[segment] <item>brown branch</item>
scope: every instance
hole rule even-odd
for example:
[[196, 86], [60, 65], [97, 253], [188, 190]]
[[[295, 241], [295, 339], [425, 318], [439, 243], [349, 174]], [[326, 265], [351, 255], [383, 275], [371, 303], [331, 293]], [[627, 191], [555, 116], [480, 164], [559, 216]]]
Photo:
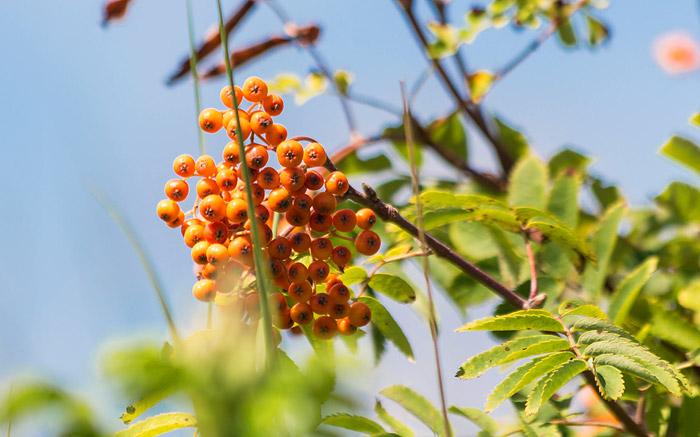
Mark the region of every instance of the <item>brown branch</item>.
[[[216, 50], [221, 44], [220, 33], [218, 28], [206, 36], [205, 41], [196, 49], [196, 56], [197, 62], [201, 62], [204, 58]], [[226, 35], [230, 35], [235, 28], [247, 15], [255, 5], [256, 0], [245, 0], [239, 7], [234, 14], [227, 19], [224, 26]], [[167, 79], [166, 84], [171, 85], [185, 76], [190, 70], [190, 56], [183, 59], [175, 72]]]
[[606, 399], [601, 395], [597, 388], [595, 377], [590, 370], [586, 370], [584, 374], [587, 384], [593, 388], [595, 392], [620, 423], [622, 423], [625, 429], [632, 434], [639, 437], [650, 437], [650, 434], [646, 430], [643, 425], [636, 422], [633, 419], [618, 403], [612, 400]]

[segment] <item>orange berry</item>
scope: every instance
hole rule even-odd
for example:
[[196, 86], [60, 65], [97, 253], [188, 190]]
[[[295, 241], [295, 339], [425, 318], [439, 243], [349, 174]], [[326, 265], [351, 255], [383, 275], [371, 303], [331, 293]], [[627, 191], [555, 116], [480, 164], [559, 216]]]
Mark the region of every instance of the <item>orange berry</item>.
[[284, 237], [277, 237], [270, 242], [268, 246], [268, 254], [271, 258], [276, 259], [283, 260], [289, 258], [292, 250], [291, 245], [288, 239]]
[[204, 222], [198, 219], [194, 218], [186, 220], [185, 221], [181, 227], [181, 233], [184, 237], [186, 231], [190, 226], [195, 225], [199, 225], [204, 226]]
[[234, 170], [235, 172], [235, 166], [232, 164], [226, 161], [222, 161], [216, 166], [217, 173], [226, 170]]
[[[264, 199], [265, 194], [265, 190], [255, 183], [252, 183], [250, 187], [252, 195], [252, 201], [253, 205], [258, 205], [262, 203]], [[247, 195], [246, 190], [244, 184], [239, 184], [241, 194], [240, 198], [247, 201]]]
[[350, 209], [343, 209], [335, 212], [332, 219], [334, 228], [341, 232], [351, 232], [355, 228], [357, 221], [355, 212]]
[[253, 256], [253, 249], [252, 244], [248, 238], [244, 236], [239, 236], [232, 240], [228, 247], [229, 255], [232, 259], [239, 262], [244, 265], [248, 266], [252, 266], [254, 261]]
[[250, 126], [253, 133], [257, 135], [262, 136], [266, 134], [274, 124], [271, 116], [267, 112], [261, 111], [256, 111], [251, 115], [250, 120]]
[[222, 88], [220, 95], [221, 100], [224, 105], [229, 108], [233, 108], [233, 100], [234, 94], [236, 101], [237, 105], [240, 105], [242, 98], [242, 93], [241, 89], [237, 86], [233, 86], [233, 94], [231, 91], [231, 85]]
[[246, 154], [246, 161], [248, 165], [251, 169], [261, 169], [267, 164], [269, 157], [267, 149], [261, 145], [252, 145], [247, 149]]
[[288, 305], [286, 299], [282, 293], [277, 292], [269, 295], [268, 299], [269, 305], [270, 310], [273, 314], [281, 312], [288, 308]]
[[310, 215], [309, 211], [301, 210], [295, 208], [291, 208], [290, 210], [286, 212], [285, 217], [286, 221], [291, 225], [297, 227], [304, 226], [309, 223], [310, 219]]
[[330, 272], [329, 267], [327, 263], [321, 260], [317, 260], [310, 263], [308, 267], [309, 276], [314, 282], [319, 283], [324, 281]]
[[316, 194], [313, 198], [312, 204], [315, 211], [321, 214], [328, 215], [332, 214], [335, 210], [337, 206], [337, 202], [335, 196], [328, 192], [322, 192]]
[[361, 327], [367, 325], [371, 320], [371, 311], [369, 307], [365, 304], [361, 302], [354, 302], [350, 307], [350, 312], [348, 316], [351, 323], [356, 326]]
[[381, 245], [381, 240], [378, 235], [374, 232], [370, 230], [364, 230], [357, 235], [354, 244], [356, 249], [360, 254], [368, 256], [374, 255], [379, 249]]
[[[284, 268], [282, 265], [281, 270], [281, 274], [278, 278], [274, 278], [272, 282], [273, 285], [275, 286], [286, 290], [291, 284], [284, 274], [283, 273], [284, 273], [283, 268]], [[282, 262], [278, 260], [274, 260], [275, 262], [275, 268], [279, 268], [278, 265]]]
[[244, 305], [246, 312], [251, 319], [255, 320], [259, 319], [261, 314], [260, 307], [260, 298], [258, 293], [251, 293], [246, 296], [244, 303]]
[[352, 258], [352, 252], [345, 246], [340, 245], [334, 247], [331, 256], [331, 260], [336, 266], [341, 267], [348, 265]]
[[272, 167], [268, 167], [261, 169], [257, 176], [257, 183], [263, 188], [267, 190], [271, 190], [279, 187], [280, 183], [279, 173]]
[[332, 220], [330, 215], [321, 214], [314, 210], [311, 214], [309, 222], [309, 227], [314, 231], [323, 233], [327, 232], [331, 229], [332, 225]]
[[322, 167], [325, 163], [327, 159], [326, 153], [322, 145], [315, 142], [310, 144], [304, 149], [303, 156], [303, 161], [310, 167]]
[[[282, 262], [278, 259], [267, 259], [269, 277], [274, 280], [281, 279], [285, 272], [285, 268]], [[286, 288], [285, 286], [281, 288]], [[286, 283], [287, 282], [285, 278]]]
[[318, 190], [324, 186], [324, 180], [320, 173], [314, 170], [307, 170], [305, 177], [305, 185], [308, 189], [313, 191]]
[[174, 201], [170, 199], [166, 199], [159, 202], [157, 206], [157, 213], [158, 217], [167, 223], [172, 222], [178, 218], [180, 212], [180, 208], [178, 204]]
[[[236, 112], [232, 110], [229, 110], [222, 113], [223, 126], [228, 126], [232, 120], [236, 118]], [[238, 115], [239, 119], [244, 120], [250, 122], [250, 115], [245, 111], [241, 109], [238, 109]]]
[[356, 212], [357, 225], [358, 227], [365, 230], [371, 229], [377, 221], [375, 213], [371, 209], [367, 208], [363, 208]]
[[229, 170], [225, 170], [219, 171], [216, 175], [216, 183], [222, 190], [226, 191], [230, 191], [234, 189], [238, 182], [237, 172], [233, 169]]
[[196, 282], [193, 287], [192, 291], [195, 298], [203, 302], [211, 302], [215, 297], [217, 292], [216, 288], [216, 284], [213, 280], [207, 279], [203, 279]]
[[250, 102], [253, 103], [261, 102], [268, 94], [268, 88], [266, 84], [262, 79], [255, 77], [249, 77], [244, 83], [242, 89], [242, 93], [244, 98]]
[[263, 99], [263, 107], [267, 113], [268, 113], [272, 116], [278, 116], [283, 110], [284, 106], [283, 99], [278, 95], [270, 94]]
[[308, 303], [302, 302], [298, 302], [292, 307], [290, 311], [291, 319], [296, 323], [300, 325], [304, 325], [313, 322], [313, 313]]
[[177, 218], [172, 221], [167, 223], [167, 224], [170, 228], [174, 228], [181, 227], [185, 220], [185, 216], [183, 212], [181, 210], [178, 214]]
[[270, 192], [268, 199], [268, 205], [272, 211], [282, 213], [287, 212], [291, 208], [292, 204], [292, 198], [286, 188], [280, 187]]
[[220, 221], [216, 221], [218, 222], [207, 223], [204, 227], [202, 234], [203, 239], [212, 244], [218, 243], [219, 244], [223, 244], [227, 241], [228, 237], [228, 230], [226, 225]]
[[296, 167], [301, 164], [304, 154], [304, 150], [300, 143], [292, 140], [288, 140], [278, 144], [276, 151], [279, 163], [285, 167]]
[[303, 263], [299, 262], [295, 262], [289, 266], [288, 271], [288, 276], [291, 283], [296, 284], [301, 284], [305, 282], [308, 277], [308, 269]]
[[212, 179], [204, 178], [197, 182], [196, 189], [197, 194], [200, 199], [202, 199], [210, 195], [215, 195], [220, 193], [220, 189], [216, 181]]
[[331, 303], [327, 294], [325, 293], [318, 293], [310, 296], [309, 303], [313, 312], [320, 315], [324, 315], [328, 313]]
[[196, 244], [204, 239], [204, 227], [200, 225], [191, 225], [186, 229], [184, 236], [184, 241], [187, 247], [192, 248]]
[[187, 198], [189, 191], [189, 186], [186, 181], [179, 179], [172, 179], [167, 182], [165, 186], [165, 193], [168, 198], [176, 202], [179, 202]]
[[350, 310], [350, 306], [346, 303], [334, 303], [331, 299], [331, 305], [329, 309], [329, 316], [335, 319], [341, 319], [349, 316]]
[[199, 122], [200, 128], [206, 132], [210, 133], [214, 133], [220, 130], [223, 124], [223, 120], [221, 112], [213, 108], [209, 108], [202, 111], [199, 116]]
[[285, 127], [279, 123], [275, 123], [269, 130], [265, 135], [266, 142], [272, 146], [275, 146], [279, 144], [287, 138], [287, 131]]
[[[231, 140], [238, 141], [237, 127], [241, 126], [240, 127], [242, 137], [240, 141], [244, 141], [248, 139], [251, 133], [251, 128], [250, 123], [247, 119], [239, 117], [239, 121], [234, 117], [228, 122], [230, 123], [226, 126], [227, 134]], [[240, 120], [240, 125], [238, 124]]]
[[299, 168], [295, 167], [293, 168], [284, 168], [280, 173], [280, 181], [281, 185], [291, 192], [299, 191], [300, 189], [304, 188], [305, 184], [305, 177], [304, 172]]
[[206, 220], [211, 222], [220, 221], [226, 216], [227, 205], [221, 197], [217, 195], [209, 195], [202, 200], [199, 204], [199, 212]]
[[232, 141], [227, 144], [224, 149], [223, 154], [223, 159], [227, 162], [236, 165], [240, 162], [240, 149], [238, 143]]
[[188, 178], [194, 175], [195, 169], [195, 161], [191, 156], [187, 155], [180, 155], [174, 160], [173, 165], [174, 172], [178, 175], [184, 178]]
[[336, 283], [329, 288], [327, 287], [327, 293], [331, 302], [337, 304], [347, 303], [349, 301], [351, 292], [348, 287], [341, 283]]
[[342, 335], [347, 336], [351, 336], [356, 333], [358, 328], [350, 322], [347, 317], [342, 319], [337, 320], [338, 332]]
[[294, 325], [294, 321], [292, 320], [291, 315], [290, 309], [287, 308], [279, 313], [273, 316], [273, 325], [279, 329], [283, 330], [290, 329]]
[[204, 278], [214, 280], [223, 272], [223, 268], [219, 268], [213, 264], [207, 263], [202, 267], [201, 274]]
[[207, 249], [206, 253], [207, 259], [209, 263], [216, 266], [224, 264], [229, 261], [229, 254], [228, 249], [226, 246], [216, 243], [218, 244], [211, 244]]
[[241, 223], [245, 222], [248, 218], [247, 211], [247, 204], [244, 200], [240, 199], [232, 199], [228, 204], [226, 210], [226, 216], [230, 222], [235, 223]]
[[210, 245], [207, 241], [200, 241], [193, 246], [191, 250], [191, 254], [193, 261], [197, 264], [204, 265], [208, 263], [208, 260], [206, 252]]
[[198, 158], [195, 164], [195, 168], [196, 172], [199, 176], [206, 177], [211, 177], [215, 175], [217, 170], [215, 162], [210, 156], [204, 155]]
[[307, 190], [305, 186], [303, 186], [297, 190], [293, 191], [290, 191], [290, 194], [295, 198], [304, 195], [306, 195]]
[[297, 253], [301, 253], [305, 252], [309, 249], [311, 242], [311, 237], [307, 234], [302, 232], [298, 232], [291, 235], [289, 239], [293, 250]]
[[331, 240], [324, 237], [314, 239], [311, 243], [310, 248], [312, 257], [316, 259], [325, 260], [329, 258], [333, 250], [333, 246]]
[[293, 203], [293, 208], [302, 211], [310, 212], [312, 204], [312, 199], [309, 195], [305, 194], [301, 194], [295, 197]]
[[315, 320], [312, 330], [314, 335], [317, 339], [327, 340], [333, 338], [333, 337], [337, 331], [337, 326], [335, 320], [330, 317], [326, 316], [322, 316]]
[[344, 173], [339, 171], [335, 171], [330, 174], [327, 178], [325, 184], [326, 190], [331, 193], [340, 196], [344, 195], [348, 191], [349, 187], [349, 183], [347, 178]]
[[312, 297], [313, 291], [311, 285], [308, 281], [305, 280], [299, 284], [293, 283], [288, 287], [287, 291], [290, 298], [297, 302], [307, 302]]
[[334, 285], [338, 284], [342, 284], [342, 281], [338, 275], [334, 274], [329, 274], [329, 275], [326, 280], [326, 290], [330, 290]]
[[262, 223], [266, 223], [269, 219], [271, 214], [269, 209], [263, 205], [256, 205], [254, 208], [255, 213], [255, 217]]

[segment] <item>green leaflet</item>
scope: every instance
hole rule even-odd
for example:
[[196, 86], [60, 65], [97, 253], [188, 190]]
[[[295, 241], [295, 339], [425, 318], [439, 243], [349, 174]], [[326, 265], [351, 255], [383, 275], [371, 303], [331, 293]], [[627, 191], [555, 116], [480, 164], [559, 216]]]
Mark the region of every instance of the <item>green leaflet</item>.
[[586, 363], [578, 358], [561, 364], [541, 378], [528, 396], [525, 411], [526, 415], [533, 415], [537, 413], [542, 404], [548, 400], [558, 390], [575, 376], [587, 369]]
[[344, 273], [339, 277], [347, 287], [363, 282], [367, 277], [367, 273], [364, 268], [357, 266], [352, 266], [345, 269]]
[[345, 414], [336, 414], [323, 418], [322, 423], [333, 426], [347, 429], [353, 431], [369, 434], [384, 433], [386, 432], [384, 428], [374, 421], [365, 417], [361, 416]]
[[546, 166], [534, 155], [527, 155], [518, 161], [513, 168], [510, 174], [509, 180], [508, 203], [512, 206], [527, 206], [540, 209], [545, 209], [547, 201], [547, 193], [548, 171]]
[[391, 162], [387, 156], [383, 154], [379, 154], [369, 158], [361, 158], [358, 156], [356, 150], [346, 156], [341, 160], [336, 163], [338, 169], [348, 175], [370, 172], [374, 173], [389, 169], [392, 167]]
[[383, 395], [399, 404], [431, 429], [436, 434], [441, 437], [445, 437], [445, 431], [442, 417], [436, 407], [432, 405], [429, 401], [419, 394], [409, 388], [404, 386], [397, 385], [384, 389], [379, 393]]
[[589, 37], [588, 42], [590, 46], [594, 47], [602, 44], [608, 40], [609, 36], [609, 31], [606, 25], [596, 18], [586, 13], [586, 20], [588, 27], [588, 31]]
[[634, 342], [638, 342], [634, 337], [615, 325], [605, 320], [587, 317], [582, 319], [581, 319], [574, 324], [571, 330], [573, 332], [581, 332], [594, 331], [611, 332]]
[[488, 398], [484, 408], [486, 412], [490, 412], [503, 402], [512, 396], [526, 386], [541, 376], [575, 357], [573, 353], [567, 351], [547, 355], [543, 357], [538, 357], [519, 367], [498, 384], [491, 393]]
[[401, 329], [389, 313], [379, 301], [371, 297], [363, 296], [357, 300], [364, 303], [370, 308], [372, 315], [372, 325], [378, 329], [384, 337], [393, 343], [410, 361], [414, 361], [413, 351], [406, 337]]
[[700, 112], [695, 114], [689, 119], [689, 124], [693, 125], [696, 127], [700, 128]]
[[567, 301], [562, 303], [559, 308], [559, 312], [561, 316], [576, 315], [584, 316], [594, 318], [603, 319], [607, 319], [607, 315], [601, 309], [594, 305], [590, 304], [580, 304], [576, 302], [571, 301]]
[[660, 205], [670, 210], [676, 217], [676, 221], [680, 222], [695, 221], [700, 221], [700, 190], [690, 185], [676, 181], [669, 184], [663, 193], [657, 196], [654, 200]]
[[170, 395], [177, 390], [178, 386], [174, 384], [168, 384], [163, 386], [158, 390], [153, 392], [136, 402], [128, 406], [125, 413], [120, 417], [124, 424], [130, 424], [132, 421], [154, 405]]
[[[516, 232], [520, 232], [520, 224], [510, 208], [505, 204], [495, 199], [479, 195], [455, 195], [451, 193], [435, 191], [430, 191], [421, 194], [424, 216], [424, 225], [427, 230], [459, 220], [465, 220], [476, 221], [492, 225]], [[406, 215], [407, 219], [412, 219], [415, 211], [407, 210]]]
[[581, 178], [577, 176], [570, 175], [566, 173], [560, 173], [554, 181], [547, 206], [547, 210], [562, 221], [562, 222], [571, 229], [575, 229], [578, 221], [578, 195], [580, 186]]
[[660, 381], [646, 369], [630, 357], [615, 355], [608, 355], [599, 355], [594, 360], [594, 367], [597, 367], [601, 365], [609, 365], [615, 367], [624, 372], [641, 379], [656, 384], [661, 385]]
[[657, 269], [659, 259], [656, 257], [650, 257], [641, 264], [634, 270], [627, 275], [614, 291], [610, 305], [608, 310], [608, 314], [615, 324], [620, 325], [624, 323], [631, 308], [634, 302], [637, 298], [643, 286]]
[[543, 310], [523, 310], [500, 316], [494, 316], [481, 319], [471, 322], [457, 329], [456, 331], [473, 331], [477, 330], [486, 331], [503, 331], [532, 330], [547, 331], [563, 333], [565, 327], [548, 312]]
[[625, 212], [625, 206], [620, 202], [611, 206], [607, 209], [593, 238], [592, 243], [592, 248], [598, 262], [597, 266], [587, 265], [583, 277], [583, 288], [596, 300], [599, 298], [605, 278], [607, 274], [608, 267], [617, 239], [618, 226]]
[[115, 433], [113, 437], [149, 437], [158, 436], [174, 430], [190, 427], [197, 427], [197, 421], [195, 417], [186, 413], [167, 413], [154, 416], [130, 425], [128, 429]]
[[576, 151], [569, 149], [565, 149], [552, 156], [549, 162], [549, 171], [551, 175], [558, 175], [560, 172], [573, 170], [579, 173], [585, 173], [592, 160]]
[[700, 174], [700, 148], [692, 141], [680, 136], [674, 136], [661, 148], [660, 153], [682, 165]]
[[471, 379], [479, 376], [489, 369], [518, 359], [550, 352], [555, 352], [569, 349], [570, 347], [568, 340], [547, 335], [539, 335], [528, 337], [519, 337], [496, 346], [491, 349], [473, 357], [461, 366], [456, 375], [463, 379]]
[[385, 410], [380, 401], [377, 400], [375, 404], [375, 408], [374, 410], [378, 417], [389, 426], [392, 430], [398, 434], [403, 437], [414, 437], [413, 431], [401, 422], [392, 416]]
[[621, 397], [625, 389], [624, 382], [621, 371], [615, 367], [607, 365], [596, 366], [594, 373], [599, 390], [605, 398], [615, 400]]
[[416, 297], [415, 292], [411, 286], [403, 279], [395, 275], [387, 273], [376, 273], [368, 280], [368, 285], [374, 290], [402, 303], [409, 303], [415, 301]]
[[498, 432], [498, 423], [480, 410], [472, 408], [459, 408], [455, 406], [451, 406], [448, 411], [452, 413], [466, 418], [478, 426], [491, 436], [495, 436]]
[[468, 156], [467, 136], [459, 116], [458, 111], [444, 118], [434, 120], [428, 127], [429, 137], [436, 143], [452, 152], [457, 156], [465, 161], [467, 160]]
[[507, 124], [501, 119], [497, 117], [494, 117], [494, 121], [498, 132], [498, 136], [506, 149], [509, 155], [516, 161], [527, 154], [529, 149], [528, 143], [525, 137], [520, 131], [516, 130]]

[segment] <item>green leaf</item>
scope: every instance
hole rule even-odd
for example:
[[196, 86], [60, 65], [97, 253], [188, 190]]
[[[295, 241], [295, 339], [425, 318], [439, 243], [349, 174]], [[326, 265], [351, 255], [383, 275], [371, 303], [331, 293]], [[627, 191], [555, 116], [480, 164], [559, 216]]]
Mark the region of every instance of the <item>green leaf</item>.
[[600, 335], [606, 332], [617, 334], [619, 336], [635, 342], [638, 342], [634, 337], [617, 326], [605, 320], [598, 318], [585, 317], [577, 321], [573, 326], [571, 330], [573, 332], [583, 332], [596, 331], [591, 334], [593, 335]]
[[577, 225], [578, 215], [578, 196], [580, 185], [580, 178], [563, 173], [555, 178], [550, 195], [547, 207], [547, 210], [559, 219], [571, 229], [575, 229]]
[[700, 128], [700, 112], [699, 112], [695, 114], [689, 119], [689, 124], [693, 125], [696, 127]]
[[697, 411], [700, 411], [700, 396], [693, 396], [695, 397], [688, 396], [684, 396], [683, 400], [680, 407], [680, 428], [679, 435], [688, 436], [695, 436], [700, 435], [700, 416]]
[[115, 433], [113, 437], [147, 437], [158, 436], [174, 430], [190, 427], [197, 427], [197, 421], [195, 417], [186, 413], [177, 413], [173, 412], [154, 416], [130, 425], [128, 429]]
[[529, 149], [528, 143], [522, 133], [516, 130], [507, 124], [501, 119], [497, 117], [493, 117], [498, 131], [498, 137], [510, 156], [516, 161], [527, 154]]
[[660, 153], [676, 161], [676, 162], [689, 168], [697, 173], [700, 173], [700, 148], [692, 141], [679, 136], [674, 136], [661, 148]]
[[378, 329], [383, 335], [387, 339], [395, 345], [410, 361], [414, 361], [413, 351], [409, 343], [402, 330], [381, 303], [377, 300], [371, 297], [363, 296], [357, 300], [364, 303], [370, 308], [372, 315], [372, 325]]
[[564, 46], [569, 47], [577, 47], [577, 42], [576, 33], [572, 25], [571, 20], [567, 19], [565, 21], [561, 22], [558, 28], [557, 32], [557, 36]]
[[608, 365], [603, 365], [595, 367], [595, 377], [600, 393], [602, 393], [605, 398], [615, 400], [621, 397], [625, 389], [624, 382], [621, 371], [615, 367]]
[[395, 432], [399, 435], [403, 437], [414, 437], [414, 433], [408, 427], [398, 420], [389, 414], [383, 407], [380, 401], [377, 400], [375, 404], [375, 408], [374, 410], [378, 417], [384, 422]]
[[373, 420], [361, 416], [345, 414], [336, 414], [323, 418], [322, 423], [329, 425], [346, 429], [362, 433], [371, 434], [382, 433], [386, 432], [384, 428]]
[[448, 411], [452, 413], [466, 418], [478, 426], [485, 431], [491, 436], [495, 436], [498, 432], [498, 425], [496, 421], [478, 409], [470, 408], [459, 408], [455, 406], [451, 406]]
[[546, 167], [538, 158], [533, 155], [528, 155], [519, 160], [515, 165], [512, 170], [509, 177], [509, 182], [508, 203], [512, 206], [527, 206], [539, 209], [545, 209], [547, 200], [547, 190], [548, 172]]
[[341, 95], [347, 95], [348, 90], [354, 79], [351, 73], [347, 71], [343, 70], [337, 70], [333, 76], [333, 80], [335, 84], [336, 88], [337, 88]]
[[352, 266], [345, 269], [344, 273], [339, 277], [347, 287], [363, 282], [367, 277], [367, 273], [364, 268], [357, 266]]
[[474, 331], [478, 330], [485, 331], [507, 331], [530, 330], [548, 331], [564, 333], [564, 326], [552, 316], [553, 315], [545, 310], [523, 310], [500, 316], [489, 317], [470, 322], [455, 331]]
[[154, 405], [175, 392], [178, 387], [176, 384], [165, 384], [155, 391], [147, 395], [143, 398], [127, 407], [125, 413], [120, 417], [124, 424], [128, 424]]
[[[405, 133], [404, 124], [402, 123], [395, 126], [389, 126], [384, 129], [382, 133], [383, 136], [390, 139], [392, 145], [396, 151], [405, 161], [410, 162], [409, 157], [408, 146], [405, 140]], [[416, 165], [419, 166], [422, 164], [423, 160], [422, 147], [415, 146], [414, 152], [415, 150]]]
[[608, 311], [610, 317], [616, 325], [623, 325], [634, 302], [637, 298], [644, 284], [648, 281], [652, 274], [656, 271], [659, 261], [657, 257], [650, 257], [641, 264], [634, 270], [627, 275], [614, 291]]
[[429, 401], [419, 394], [409, 388], [404, 386], [397, 385], [384, 389], [379, 393], [399, 404], [431, 429], [437, 436], [445, 437], [445, 429], [442, 416], [437, 409]]
[[594, 237], [592, 243], [592, 248], [597, 260], [597, 267], [589, 264], [586, 267], [583, 278], [583, 288], [595, 301], [599, 298], [605, 278], [607, 274], [610, 259], [618, 237], [618, 227], [625, 211], [625, 207], [622, 203], [618, 203], [608, 208], [602, 219]]
[[435, 38], [436, 39], [427, 46], [427, 55], [432, 59], [438, 59], [447, 56], [453, 55], [457, 50], [461, 43], [458, 31], [453, 27], [447, 24], [443, 24], [435, 22], [428, 23], [428, 28]]
[[467, 136], [459, 116], [459, 112], [455, 112], [444, 118], [434, 120], [427, 128], [430, 139], [436, 143], [452, 152], [466, 162], [468, 158]]
[[[646, 306], [646, 314], [644, 314], [645, 322], [650, 323], [651, 327], [650, 329], [651, 333], [659, 338], [688, 351], [694, 350], [700, 347], [700, 330], [697, 326], [686, 319], [679, 313], [670, 311], [663, 307], [655, 303], [647, 301], [637, 303]], [[635, 305], [635, 311], [638, 309]]]
[[[421, 202], [423, 206], [424, 220], [424, 226], [427, 230], [459, 220], [476, 221], [520, 233], [520, 223], [511, 209], [501, 201], [486, 196], [476, 195], [456, 195], [452, 193], [437, 191], [429, 191], [421, 194]], [[415, 209], [406, 211], [406, 218], [410, 220], [415, 216]]]
[[562, 364], [576, 357], [573, 353], [566, 351], [535, 358], [529, 362], [519, 367], [511, 373], [500, 383], [496, 386], [488, 398], [484, 408], [486, 412], [490, 412], [506, 400], [526, 386], [545, 374]]
[[681, 222], [696, 221], [700, 221], [700, 190], [690, 185], [680, 182], [671, 182], [663, 193], [656, 197], [655, 200], [658, 204], [667, 208], [676, 216], [676, 220]]
[[483, 98], [490, 90], [496, 77], [492, 72], [485, 70], [479, 70], [467, 76], [467, 82], [469, 87], [471, 100], [475, 103], [480, 103]]
[[519, 337], [508, 341], [491, 349], [473, 357], [469, 361], [465, 362], [457, 372], [456, 376], [463, 379], [471, 379], [479, 376], [489, 369], [519, 359], [535, 355], [566, 350], [571, 347], [568, 340], [547, 335], [536, 335], [538, 336]]
[[542, 377], [535, 386], [528, 396], [525, 411], [526, 415], [533, 415], [537, 413], [542, 404], [551, 398], [560, 388], [574, 377], [587, 369], [586, 363], [582, 360], [578, 359], [574, 359], [561, 364], [553, 370]]
[[[651, 372], [654, 370], [654, 366], [650, 363], [644, 360], [635, 357], [629, 356], [607, 354], [597, 356], [594, 360], [594, 366], [609, 365], [617, 368], [622, 371], [648, 382], [662, 386], [665, 385]], [[676, 382], [675, 392], [680, 393], [679, 389]], [[657, 371], [662, 374], [664, 372]], [[670, 387], [674, 387], [672, 383]]]
[[562, 303], [559, 308], [559, 313], [562, 317], [569, 315], [579, 315], [594, 318], [603, 319], [607, 319], [607, 315], [601, 309], [594, 305], [588, 304], [579, 304], [576, 302], [571, 301], [567, 301]]
[[570, 174], [573, 171], [584, 174], [591, 162], [591, 159], [571, 149], [565, 149], [552, 156], [549, 162], [549, 173], [554, 176], [558, 175], [562, 172], [566, 172]]
[[335, 163], [338, 169], [348, 175], [370, 172], [374, 173], [389, 169], [392, 167], [391, 162], [387, 156], [383, 154], [379, 154], [369, 158], [361, 158], [358, 156], [356, 150]]
[[590, 46], [595, 47], [600, 45], [604, 43], [608, 40], [609, 36], [609, 31], [606, 25], [596, 18], [586, 13], [586, 19], [588, 27], [588, 32], [589, 36], [588, 41]]
[[622, 196], [616, 185], [605, 185], [605, 182], [598, 178], [590, 176], [588, 177], [592, 180], [591, 189], [595, 197], [603, 208], [609, 208], [614, 204], [623, 200]]
[[479, 261], [497, 256], [499, 252], [499, 248], [491, 235], [490, 229], [485, 225], [476, 222], [458, 221], [449, 225], [448, 232], [452, 246], [458, 253], [472, 261]]
[[368, 285], [373, 289], [401, 303], [409, 303], [415, 301], [416, 297], [415, 292], [411, 286], [403, 279], [395, 275], [387, 273], [376, 273], [369, 278]]
[[696, 312], [700, 313], [700, 278], [690, 283], [682, 288], [678, 293], [678, 303], [682, 306], [686, 308], [690, 309]]

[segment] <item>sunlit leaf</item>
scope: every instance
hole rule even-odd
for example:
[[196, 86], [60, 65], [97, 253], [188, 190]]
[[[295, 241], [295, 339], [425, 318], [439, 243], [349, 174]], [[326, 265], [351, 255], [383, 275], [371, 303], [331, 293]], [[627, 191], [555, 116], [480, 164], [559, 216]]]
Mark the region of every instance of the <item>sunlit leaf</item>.
[[477, 409], [471, 408], [459, 408], [455, 406], [451, 406], [448, 411], [452, 413], [466, 418], [488, 433], [488, 435], [495, 436], [498, 432], [498, 423], [483, 412]]
[[529, 149], [528, 142], [522, 133], [507, 124], [501, 119], [497, 117], [494, 117], [494, 121], [498, 132], [498, 137], [510, 156], [516, 161], [527, 154]]
[[700, 173], [700, 148], [691, 140], [678, 136], [674, 136], [661, 148], [660, 153], [672, 159], [678, 163], [695, 171], [696, 173]]
[[345, 156], [342, 160], [335, 163], [338, 169], [348, 175], [370, 172], [377, 172], [391, 168], [392, 166], [391, 162], [387, 156], [383, 154], [379, 154], [375, 156], [367, 158], [360, 158], [355, 151]]
[[574, 377], [588, 368], [583, 360], [575, 359], [566, 362], [560, 365], [550, 372], [544, 375], [538, 382], [528, 396], [525, 411], [526, 415], [532, 415], [536, 414], [542, 404], [554, 395], [560, 388]]
[[555, 176], [562, 172], [569, 172], [574, 171], [581, 174], [585, 173], [592, 160], [590, 158], [570, 149], [565, 149], [552, 156], [549, 162], [549, 173]]
[[586, 266], [583, 278], [583, 289], [591, 296], [596, 300], [600, 295], [605, 278], [608, 272], [608, 268], [613, 251], [617, 240], [618, 232], [618, 227], [625, 212], [625, 207], [621, 202], [610, 207], [605, 213], [603, 217], [592, 241], [592, 248], [597, 260], [597, 266], [590, 264]]
[[398, 434], [403, 437], [413, 437], [414, 435], [413, 431], [401, 422], [392, 416], [385, 410], [380, 401], [376, 401], [374, 410], [378, 417], [389, 426], [392, 430]]
[[166, 413], [147, 418], [147, 419], [132, 424], [128, 429], [115, 433], [113, 437], [152, 437], [161, 435], [174, 430], [197, 426], [197, 421], [195, 417], [186, 413]]
[[368, 284], [372, 289], [389, 297], [399, 302], [408, 303], [415, 301], [416, 298], [414, 289], [403, 279], [395, 275], [387, 273], [376, 273], [369, 279]]
[[479, 70], [467, 76], [467, 82], [469, 87], [471, 100], [476, 103], [480, 103], [484, 96], [489, 92], [496, 77], [492, 72], [484, 70]]
[[536, 208], [542, 210], [546, 208], [547, 198], [547, 190], [548, 174], [546, 166], [534, 155], [528, 155], [517, 162], [510, 174], [509, 179], [508, 203], [512, 206], [526, 206]]
[[382, 390], [380, 394], [392, 400], [400, 405], [426, 425], [438, 436], [445, 437], [445, 429], [442, 416], [434, 405], [422, 396], [409, 388], [404, 386], [396, 385]]
[[624, 392], [625, 389], [624, 382], [621, 371], [613, 366], [605, 365], [595, 367], [595, 377], [600, 392], [608, 399], [616, 400], [620, 398]]
[[363, 296], [357, 300], [364, 303], [370, 308], [372, 315], [372, 326], [376, 327], [383, 335], [387, 339], [397, 347], [410, 361], [414, 360], [413, 352], [406, 336], [390, 314], [379, 301], [371, 297]]
[[431, 140], [436, 143], [452, 152], [466, 162], [468, 157], [467, 136], [459, 116], [459, 112], [455, 112], [445, 118], [437, 119], [430, 123], [427, 129]]
[[505, 315], [488, 317], [471, 322], [457, 329], [457, 331], [505, 331], [528, 330], [533, 330], [557, 332], [564, 333], [564, 326], [554, 318], [552, 314], [543, 310], [523, 310]]
[[678, 181], [670, 183], [665, 191], [654, 199], [657, 203], [669, 209], [676, 216], [676, 220], [681, 222], [696, 221], [700, 221], [700, 190], [690, 185]]
[[333, 414], [335, 415], [328, 416], [323, 419], [322, 423], [329, 425], [346, 429], [357, 432], [369, 434], [384, 433], [385, 429], [380, 425], [374, 421], [363, 416], [344, 414]]
[[642, 287], [656, 270], [659, 261], [657, 257], [650, 257], [641, 264], [634, 270], [627, 275], [614, 291], [612, 297], [608, 310], [608, 314], [615, 324], [620, 325], [624, 324], [628, 314], [639, 294]]
[[346, 268], [344, 272], [340, 277], [343, 283], [347, 286], [351, 286], [363, 282], [367, 277], [367, 273], [365, 269], [361, 267], [357, 266], [352, 266], [347, 268]]

